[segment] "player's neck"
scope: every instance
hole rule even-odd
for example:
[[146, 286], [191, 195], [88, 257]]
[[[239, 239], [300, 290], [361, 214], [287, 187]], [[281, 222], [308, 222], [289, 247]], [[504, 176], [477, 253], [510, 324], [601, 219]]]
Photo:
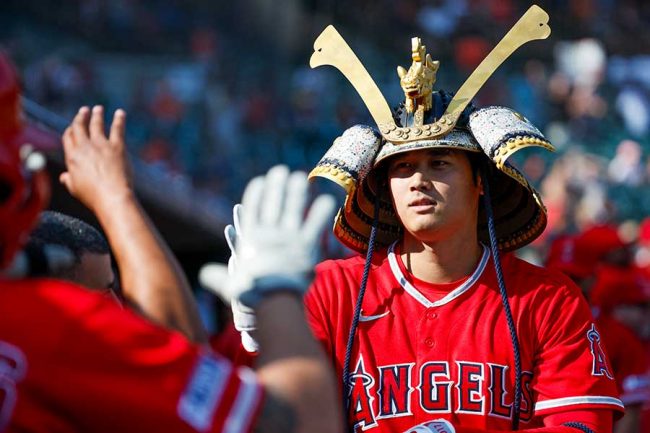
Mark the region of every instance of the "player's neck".
[[475, 234], [471, 233], [467, 236], [457, 236], [443, 241], [431, 242], [421, 241], [407, 234], [402, 239], [400, 252], [404, 265], [411, 274], [421, 280], [436, 284], [442, 284], [456, 281], [471, 274], [475, 269], [482, 254], [482, 248], [477, 239]]

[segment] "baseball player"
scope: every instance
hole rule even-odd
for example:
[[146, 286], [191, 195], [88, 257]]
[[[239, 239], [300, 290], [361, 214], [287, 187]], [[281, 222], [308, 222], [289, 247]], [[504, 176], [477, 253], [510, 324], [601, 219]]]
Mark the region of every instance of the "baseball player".
[[[339, 182], [349, 192], [333, 228], [340, 241], [366, 256], [321, 263], [305, 303], [312, 330], [330, 354], [343, 381], [349, 422], [357, 431], [419, 431], [449, 431], [464, 432], [542, 428], [546, 431], [611, 431], [613, 413], [622, 410], [611, 371], [588, 306], [573, 283], [563, 275], [535, 267], [508, 253], [534, 240], [543, 231], [547, 218], [539, 195], [506, 158], [526, 146], [553, 147], [525, 117], [505, 107], [475, 108], [469, 101], [499, 61], [505, 47], [548, 36], [548, 14], [533, 6], [454, 95], [432, 89], [439, 63], [432, 60], [419, 38], [412, 39], [412, 67], [397, 69], [406, 100], [388, 117], [375, 94], [360, 92], [380, 131], [362, 125], [348, 129], [334, 144], [312, 173]], [[332, 64], [340, 69], [355, 87], [362, 90], [358, 70], [341, 64], [342, 42], [327, 29], [315, 42], [311, 65]]]
[[621, 400], [625, 406], [625, 415], [616, 422], [613, 430], [617, 433], [630, 433], [639, 431], [641, 407], [650, 397], [650, 385], [645, 376], [648, 367], [644, 349], [639, 337], [634, 333], [634, 326], [624, 326], [628, 318], [643, 317], [642, 306], [648, 300], [642, 288], [648, 285], [647, 280], [639, 270], [629, 266], [628, 246], [622, 241], [614, 227], [604, 226], [596, 226], [588, 229], [576, 235], [565, 235], [555, 239], [551, 245], [546, 263], [547, 268], [559, 270], [572, 279], [581, 289], [591, 306], [596, 325], [602, 332], [601, 338], [608, 356]]
[[639, 322], [647, 322], [647, 317], [644, 318], [644, 310], [650, 302], [650, 281], [638, 270], [632, 267], [620, 268], [609, 266], [602, 266], [595, 270], [596, 280], [591, 290], [590, 299], [597, 325], [603, 330], [603, 339], [611, 364], [621, 398], [626, 407], [626, 414], [615, 426], [615, 433], [640, 432], [640, 416], [643, 405], [650, 403], [650, 379], [648, 362], [643, 344], [639, 334], [640, 329]]
[[355, 126], [342, 133], [311, 174], [331, 179], [346, 189], [348, 195], [335, 220], [334, 233], [342, 243], [357, 251], [360, 256], [321, 263], [305, 300], [309, 325], [331, 357], [340, 378], [349, 427], [356, 432], [475, 432], [516, 430], [542, 432], [611, 432], [613, 415], [623, 410], [598, 331], [578, 288], [565, 276], [526, 263], [509, 253], [534, 240], [544, 229], [547, 217], [540, 197], [519, 171], [505, 160], [517, 150], [531, 145], [553, 149], [540, 132], [521, 115], [505, 107], [474, 108], [469, 101], [505, 54], [530, 39], [548, 37], [548, 16], [537, 6], [529, 10], [454, 96], [432, 89], [439, 63], [432, 60], [419, 38], [412, 38], [412, 67], [397, 69], [406, 100], [393, 112], [352, 50], [331, 25], [316, 40], [310, 66], [333, 65], [342, 71], [362, 97], [378, 127]]
[[[44, 279], [0, 279], [0, 431], [113, 432], [117, 431], [232, 432], [264, 431], [275, 432], [333, 432], [340, 428], [333, 378], [322, 354], [304, 322], [301, 298], [314, 262], [306, 258], [281, 271], [265, 269], [265, 262], [288, 249], [308, 258], [325, 221], [333, 214], [333, 198], [324, 195], [315, 201], [305, 219], [307, 177], [300, 173], [289, 176], [286, 168], [279, 167], [270, 176], [254, 179], [246, 190], [243, 227], [250, 233], [268, 232], [278, 236], [257, 236], [239, 245], [238, 250], [251, 266], [237, 269], [223, 281], [231, 296], [256, 312], [260, 324], [259, 343], [264, 352], [258, 359], [257, 374], [246, 368], [237, 368], [220, 356], [190, 342], [179, 333], [161, 329], [99, 294], [66, 282]], [[46, 202], [48, 184], [42, 155], [19, 151], [26, 139], [21, 119], [19, 93], [14, 72], [5, 56], [0, 58], [0, 271], [12, 260]], [[133, 195], [125, 177], [124, 112], [117, 111], [107, 138], [99, 117], [101, 110], [80, 110], [64, 143], [67, 169], [61, 180], [84, 204], [94, 203], [89, 195], [99, 189], [113, 201], [130, 200]], [[149, 251], [159, 255], [161, 262], [148, 263], [153, 269], [166, 267], [163, 251]], [[158, 239], [148, 248], [161, 249]], [[133, 238], [147, 235], [132, 231]], [[287, 206], [276, 207], [278, 202], [286, 201]]]

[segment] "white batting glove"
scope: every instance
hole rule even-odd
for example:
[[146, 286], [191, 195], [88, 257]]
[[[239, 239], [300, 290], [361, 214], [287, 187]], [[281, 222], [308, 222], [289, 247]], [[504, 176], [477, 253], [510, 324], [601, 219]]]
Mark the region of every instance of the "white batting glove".
[[325, 226], [331, 221], [335, 208], [335, 199], [329, 195], [321, 195], [312, 204], [306, 217], [305, 212], [308, 194], [308, 183], [306, 174], [302, 172], [295, 172], [290, 175], [287, 166], [276, 166], [271, 169], [266, 176], [255, 178], [247, 186], [240, 211], [240, 230], [236, 235], [234, 262], [231, 275], [223, 286], [231, 299], [240, 301], [242, 305], [253, 308], [267, 295], [279, 291], [291, 291], [302, 295], [310, 283], [314, 267], [319, 257], [318, 239]]
[[200, 269], [199, 279], [200, 283], [231, 305], [235, 329], [240, 332], [242, 344], [245, 350], [251, 353], [257, 352], [259, 348], [258, 343], [251, 334], [257, 328], [256, 317], [252, 308], [244, 306], [236, 299], [231, 299], [230, 294], [226, 287], [226, 283], [229, 277], [234, 276], [237, 263], [236, 247], [241, 230], [240, 217], [242, 208], [241, 204], [236, 204], [233, 209], [233, 223], [226, 226], [224, 231], [224, 235], [231, 253], [227, 268], [224, 264], [213, 263], [205, 265]]
[[446, 420], [442, 419], [438, 419], [426, 422], [412, 427], [403, 433], [456, 433], [456, 431], [452, 424]]

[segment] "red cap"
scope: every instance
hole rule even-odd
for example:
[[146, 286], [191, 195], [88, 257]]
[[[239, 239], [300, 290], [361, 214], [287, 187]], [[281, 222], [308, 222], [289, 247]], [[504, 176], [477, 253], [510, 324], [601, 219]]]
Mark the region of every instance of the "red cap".
[[594, 266], [602, 262], [608, 254], [618, 250], [626, 249], [627, 245], [620, 237], [616, 227], [608, 225], [594, 226], [577, 235], [575, 241], [576, 254], [580, 255], [581, 259], [586, 263], [590, 263]]
[[604, 266], [599, 268], [596, 274], [596, 281], [591, 291], [590, 298], [591, 304], [600, 308], [604, 311], [609, 310], [620, 305], [629, 305], [644, 304], [650, 301], [650, 282], [645, 275], [634, 268], [624, 268], [608, 266]]
[[546, 267], [552, 269], [556, 269], [564, 273], [570, 277], [580, 279], [585, 278], [593, 272], [593, 264], [586, 261], [577, 253], [576, 246], [576, 237], [568, 235], [563, 235], [556, 238], [551, 244], [546, 262]]

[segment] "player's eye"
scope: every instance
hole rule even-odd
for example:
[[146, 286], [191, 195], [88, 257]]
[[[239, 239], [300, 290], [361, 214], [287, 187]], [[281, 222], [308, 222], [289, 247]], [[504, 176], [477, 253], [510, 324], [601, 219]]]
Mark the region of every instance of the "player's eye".
[[450, 164], [449, 163], [449, 162], [443, 159], [435, 159], [431, 161], [430, 164], [433, 167], [438, 167], [436, 168], [444, 167]]
[[390, 171], [399, 171], [411, 168], [412, 164], [408, 161], [403, 160], [401, 161], [397, 161], [391, 165], [390, 169], [392, 170]]

